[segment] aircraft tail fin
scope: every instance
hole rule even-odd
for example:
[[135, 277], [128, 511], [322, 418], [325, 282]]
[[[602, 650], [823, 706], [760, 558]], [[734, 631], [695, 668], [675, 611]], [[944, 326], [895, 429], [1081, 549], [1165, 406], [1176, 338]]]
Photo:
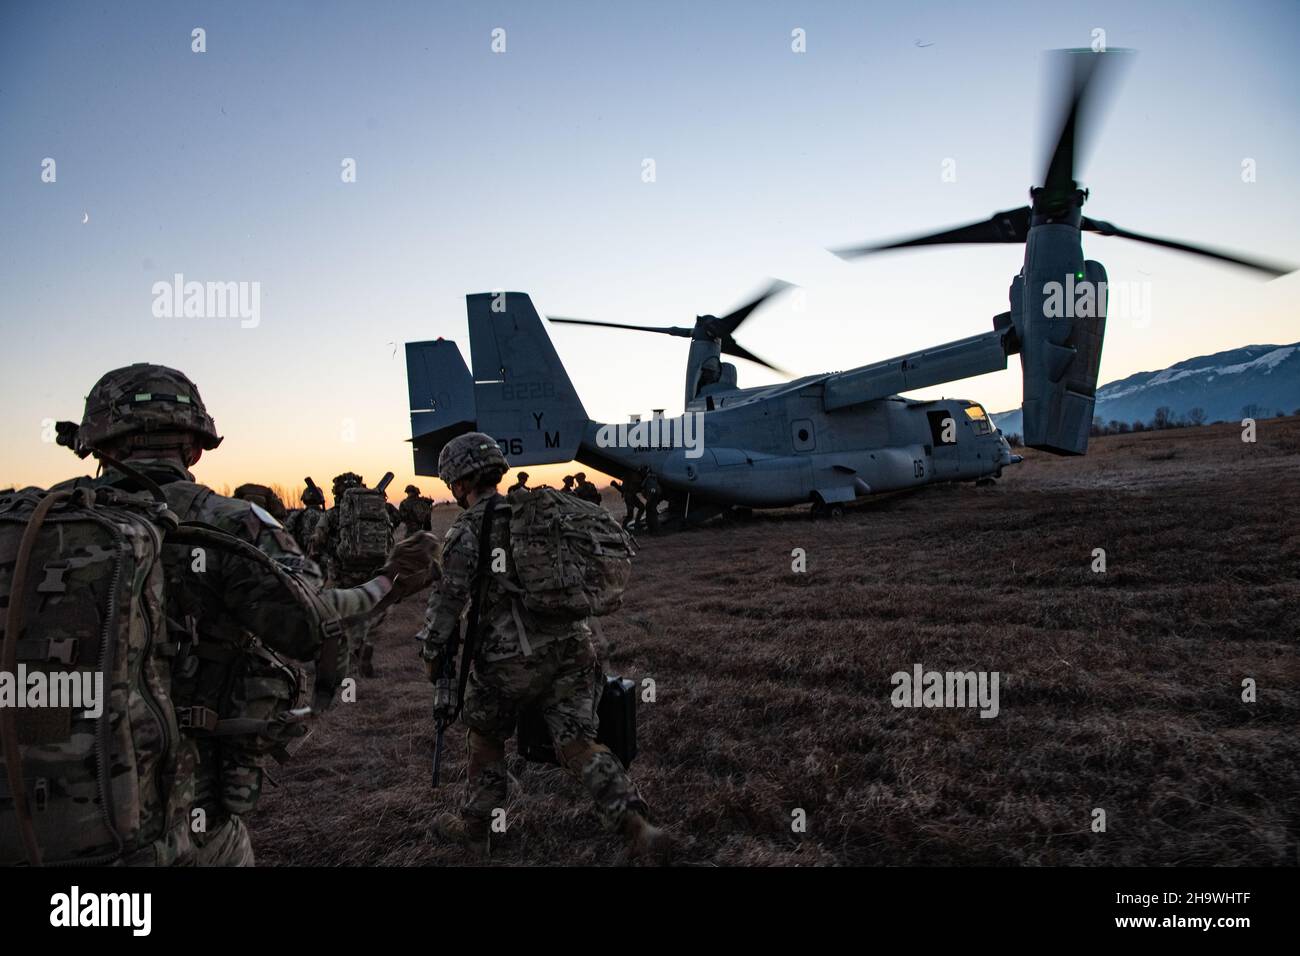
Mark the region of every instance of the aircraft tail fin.
[[457, 346], [452, 341], [439, 340], [407, 343], [405, 347], [415, 473], [419, 475], [437, 475], [438, 456], [444, 444], [456, 435], [475, 430], [477, 422], [473, 380]]
[[467, 304], [474, 374], [470, 373], [456, 344], [443, 340], [407, 343], [406, 355], [415, 473], [436, 476], [438, 455], [446, 441], [474, 429], [495, 437], [512, 466], [566, 462], [575, 458], [588, 423], [586, 413], [528, 295], [502, 292], [468, 295]]
[[479, 429], [495, 437], [512, 465], [532, 465], [564, 462], [575, 459], [588, 423], [587, 415], [528, 295], [516, 292], [468, 294], [467, 302]]

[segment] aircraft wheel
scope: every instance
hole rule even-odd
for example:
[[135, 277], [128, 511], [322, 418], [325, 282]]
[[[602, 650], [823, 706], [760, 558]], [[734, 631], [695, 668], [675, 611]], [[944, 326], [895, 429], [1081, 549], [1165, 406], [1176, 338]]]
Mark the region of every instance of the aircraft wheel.
[[838, 504], [830, 505], [826, 510], [826, 516], [832, 519], [838, 519], [844, 516], [844, 509], [842, 505]]

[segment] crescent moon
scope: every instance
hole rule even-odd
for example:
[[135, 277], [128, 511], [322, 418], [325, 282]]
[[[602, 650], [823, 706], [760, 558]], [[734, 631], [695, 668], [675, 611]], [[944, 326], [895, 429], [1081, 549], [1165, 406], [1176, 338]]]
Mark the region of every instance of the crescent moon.
[[88, 213], [83, 212], [83, 216], [82, 223], [86, 225], [89, 221]]

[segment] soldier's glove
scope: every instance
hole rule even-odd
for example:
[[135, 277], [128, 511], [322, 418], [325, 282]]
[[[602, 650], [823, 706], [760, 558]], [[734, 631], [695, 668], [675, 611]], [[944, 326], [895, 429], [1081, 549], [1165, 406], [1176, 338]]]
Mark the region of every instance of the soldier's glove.
[[394, 581], [394, 589], [398, 598], [406, 597], [426, 587], [441, 574], [437, 562], [440, 557], [440, 543], [435, 535], [429, 532], [420, 532], [397, 543], [380, 573]]

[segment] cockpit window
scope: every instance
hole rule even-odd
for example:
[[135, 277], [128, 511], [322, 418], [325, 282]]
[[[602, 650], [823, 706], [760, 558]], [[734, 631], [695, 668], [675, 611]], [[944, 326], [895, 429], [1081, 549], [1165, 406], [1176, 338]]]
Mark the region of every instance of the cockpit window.
[[965, 413], [971, 421], [973, 429], [976, 435], [986, 435], [991, 433], [993, 429], [991, 422], [982, 406], [976, 404], [972, 404], [965, 407]]

